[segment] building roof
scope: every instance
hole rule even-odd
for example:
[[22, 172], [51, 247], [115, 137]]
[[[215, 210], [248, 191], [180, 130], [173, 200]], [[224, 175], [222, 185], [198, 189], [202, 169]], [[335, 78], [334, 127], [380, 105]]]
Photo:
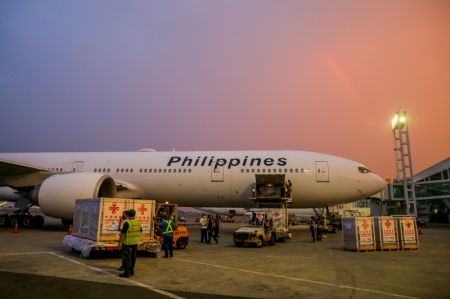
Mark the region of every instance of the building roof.
[[419, 181], [447, 169], [450, 169], [450, 157], [448, 158], [443, 160], [435, 164], [428, 168], [427, 168], [420, 172], [414, 175], [414, 181]]

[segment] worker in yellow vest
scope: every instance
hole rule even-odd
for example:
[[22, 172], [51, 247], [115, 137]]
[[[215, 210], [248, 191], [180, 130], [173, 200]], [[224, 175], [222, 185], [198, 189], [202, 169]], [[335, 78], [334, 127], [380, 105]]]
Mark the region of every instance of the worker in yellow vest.
[[120, 236], [120, 240], [119, 241], [122, 245], [122, 263], [124, 266], [124, 272], [118, 276], [127, 278], [134, 275], [134, 271], [137, 253], [137, 249], [139, 242], [140, 236], [142, 229], [139, 221], [134, 218], [136, 213], [134, 209], [126, 211], [127, 219], [124, 221]]
[[161, 230], [163, 238], [163, 249], [165, 253], [164, 258], [168, 258], [170, 253], [170, 257], [173, 257], [173, 235], [176, 225], [170, 218], [168, 214], [164, 214], [163, 216], [163, 220], [159, 223]]

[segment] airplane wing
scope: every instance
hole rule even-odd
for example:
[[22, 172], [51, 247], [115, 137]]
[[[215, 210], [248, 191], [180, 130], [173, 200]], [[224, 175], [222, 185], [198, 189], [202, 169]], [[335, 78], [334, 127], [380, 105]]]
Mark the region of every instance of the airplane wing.
[[24, 187], [33, 186], [40, 183], [47, 177], [51, 175], [51, 171], [47, 169], [30, 165], [18, 163], [12, 161], [0, 160], [0, 187], [4, 186], [8, 186], [16, 189]]
[[47, 169], [33, 166], [4, 160], [0, 160], [0, 176], [13, 176], [29, 174], [37, 172], [51, 172]]

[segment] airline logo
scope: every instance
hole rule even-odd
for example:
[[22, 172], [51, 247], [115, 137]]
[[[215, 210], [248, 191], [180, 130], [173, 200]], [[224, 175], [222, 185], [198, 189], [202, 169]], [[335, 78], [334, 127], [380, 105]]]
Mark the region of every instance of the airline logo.
[[217, 158], [213, 156], [199, 156], [195, 157], [183, 156], [185, 157], [177, 156], [172, 156], [167, 163], [167, 166], [183, 166], [181, 167], [189, 166], [187, 167], [196, 166], [206, 166], [210, 167], [214, 165], [214, 168], [221, 167], [227, 167], [229, 170], [233, 167], [240, 167], [265, 166], [269, 167], [274, 166], [287, 166], [287, 158], [279, 157], [281, 158], [253, 158], [246, 155], [243, 159], [239, 158]]

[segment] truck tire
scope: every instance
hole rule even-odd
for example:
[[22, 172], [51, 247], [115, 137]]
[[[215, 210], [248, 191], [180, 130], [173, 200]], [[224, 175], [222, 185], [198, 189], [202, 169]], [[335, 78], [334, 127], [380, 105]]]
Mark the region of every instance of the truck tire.
[[263, 239], [264, 238], [260, 237], [257, 239], [256, 246], [257, 248], [261, 248], [262, 247], [264, 242], [263, 243]]
[[328, 224], [327, 227], [327, 231], [330, 233], [334, 233], [336, 231], [334, 226], [332, 224]]
[[187, 245], [187, 240], [184, 238], [179, 238], [176, 243], [176, 248], [179, 249], [185, 249]]
[[0, 226], [7, 226], [9, 223], [9, 217], [6, 215], [0, 215]]
[[272, 246], [276, 244], [276, 235], [277, 234], [273, 233], [272, 232], [271, 237], [269, 244]]

